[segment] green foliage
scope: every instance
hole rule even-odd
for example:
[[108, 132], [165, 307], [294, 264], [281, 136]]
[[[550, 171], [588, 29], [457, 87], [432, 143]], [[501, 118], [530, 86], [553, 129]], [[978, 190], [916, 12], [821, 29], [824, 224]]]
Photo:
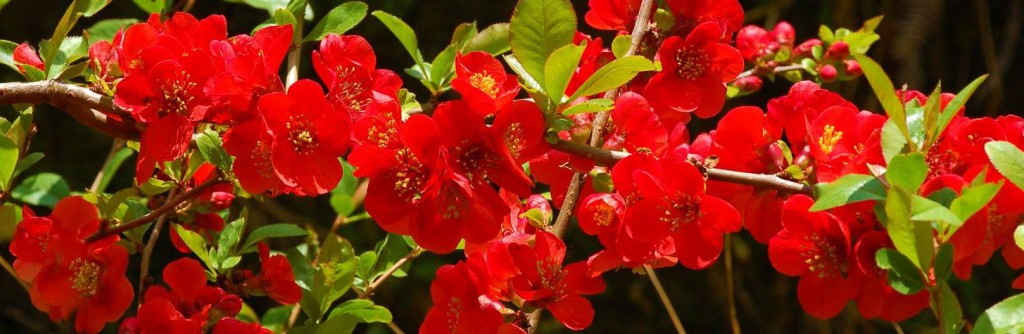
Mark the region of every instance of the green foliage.
[[12, 240], [14, 232], [18, 223], [22, 219], [21, 208], [13, 203], [7, 203], [0, 206], [0, 242], [8, 242]]
[[0, 63], [7, 66], [15, 71], [19, 70], [16, 63], [13, 59], [13, 53], [18, 44], [10, 41], [4, 40], [0, 40]]
[[934, 278], [936, 284], [944, 284], [949, 278], [952, 271], [954, 256], [954, 247], [952, 243], [943, 243], [940, 247], [935, 257], [933, 268]]
[[86, 30], [91, 43], [102, 40], [111, 41], [119, 30], [140, 21], [138, 19], [130, 18], [123, 19], [109, 19], [98, 21], [91, 27]]
[[365, 299], [352, 299], [344, 302], [335, 307], [329, 315], [327, 320], [322, 323], [317, 329], [317, 333], [331, 334], [338, 333], [350, 333], [354, 330], [356, 323], [367, 323], [376, 322], [387, 323], [392, 321], [392, 315], [388, 309], [374, 304], [373, 302]]
[[557, 49], [572, 43], [576, 28], [577, 18], [571, 4], [566, 0], [521, 0], [515, 9], [510, 20], [510, 43], [512, 52], [522, 65], [523, 69], [533, 77], [537, 82], [546, 83], [545, 74], [545, 65], [548, 59]]
[[885, 189], [881, 182], [876, 178], [872, 176], [859, 174], [848, 174], [830, 183], [820, 183], [815, 186], [817, 200], [809, 211], [821, 211], [853, 203], [870, 200], [880, 200], [885, 198]]
[[122, 147], [110, 158], [103, 168], [103, 175], [96, 190], [98, 192], [104, 192], [116, 174], [117, 171], [126, 160], [134, 154], [133, 150], [126, 147]]
[[133, 0], [134, 2], [139, 8], [148, 13], [161, 13], [172, 4], [170, 0]]
[[355, 255], [352, 246], [346, 240], [333, 236], [328, 236], [320, 251], [319, 261], [313, 268], [313, 278], [309, 293], [304, 293], [303, 299], [301, 303], [304, 310], [312, 319], [320, 319], [332, 303], [346, 293], [353, 282], [358, 265], [358, 259]]
[[887, 278], [890, 285], [893, 289], [902, 294], [907, 295], [916, 293], [925, 287], [925, 282], [920, 270], [905, 256], [896, 250], [885, 248], [877, 251], [875, 255], [877, 265], [888, 272]]
[[212, 261], [210, 252], [205, 239], [197, 233], [184, 228], [184, 226], [179, 224], [173, 224], [173, 228], [175, 228], [177, 233], [181, 239], [192, 252], [209, 268], [214, 268], [216, 264]]
[[563, 110], [562, 115], [569, 116], [580, 114], [591, 113], [610, 110], [614, 107], [614, 101], [609, 99], [599, 98], [597, 99], [591, 99], [571, 106]]
[[985, 144], [984, 148], [991, 162], [999, 172], [1011, 182], [1019, 188], [1024, 189], [1024, 153], [1012, 143], [1004, 141], [993, 141]]
[[70, 195], [70, 190], [68, 185], [61, 175], [50, 173], [39, 173], [31, 176], [27, 178], [11, 191], [12, 197], [27, 204], [43, 206], [52, 208], [59, 200]]
[[557, 105], [562, 102], [563, 95], [579, 63], [586, 46], [582, 45], [578, 46], [570, 44], [561, 47], [554, 51], [547, 60], [544, 66], [544, 89], [553, 104]]
[[889, 163], [886, 173], [886, 179], [890, 185], [899, 186], [915, 194], [927, 177], [928, 171], [928, 165], [923, 154], [915, 152], [908, 154], [895, 156]]
[[510, 23], [496, 23], [482, 30], [470, 39], [465, 45], [463, 50], [466, 52], [479, 51], [487, 52], [493, 55], [497, 55], [502, 54], [510, 50]]
[[867, 56], [854, 54], [854, 58], [858, 61], [869, 83], [882, 105], [886, 113], [892, 120], [903, 135], [909, 140], [910, 136], [907, 124], [907, 118], [903, 103], [896, 94], [892, 81], [877, 62]]
[[[412, 248], [405, 241], [401, 235], [393, 234], [388, 234], [383, 241], [378, 242], [374, 250], [366, 252], [360, 255], [359, 266], [357, 273], [358, 280], [356, 285], [364, 289], [373, 281], [380, 277], [391, 267], [410, 252]], [[395, 277], [404, 277], [411, 263], [407, 262], [396, 270], [392, 275]]]
[[327, 34], [342, 34], [355, 26], [364, 19], [367, 13], [368, 6], [364, 3], [360, 1], [352, 1], [341, 4], [330, 11], [323, 17], [303, 40], [303, 42], [319, 41], [324, 38]]
[[242, 254], [255, 251], [257, 243], [268, 238], [293, 237], [305, 236], [309, 233], [304, 229], [294, 224], [284, 223], [261, 226], [252, 231], [247, 237], [239, 253]]
[[226, 173], [230, 173], [233, 159], [224, 149], [222, 141], [219, 134], [215, 131], [208, 129], [200, 134], [196, 140], [196, 144], [200, 152], [204, 159]]
[[630, 35], [618, 35], [612, 42], [611, 49], [615, 58], [622, 58], [628, 51], [632, 44], [632, 40]]
[[939, 289], [937, 298], [933, 297], [932, 304], [932, 308], [940, 310], [941, 317], [939, 321], [940, 326], [944, 328], [945, 333], [959, 333], [963, 326], [963, 315], [962, 308], [957, 297], [948, 284], [943, 284]]
[[7, 191], [13, 177], [19, 158], [19, 147], [10, 139], [6, 137], [0, 137], [0, 191]]
[[904, 255], [918, 268], [929, 268], [933, 252], [933, 234], [931, 225], [926, 222], [912, 220], [913, 209], [912, 205], [913, 194], [900, 186], [892, 186], [888, 192], [884, 204], [887, 221], [885, 226], [889, 236], [898, 251]]
[[987, 309], [977, 320], [970, 334], [1000, 334], [1019, 333], [1024, 332], [1024, 294], [1018, 294], [1018, 295], [1008, 298]]
[[585, 81], [580, 86], [574, 94], [568, 100], [573, 100], [582, 96], [587, 96], [592, 95], [616, 88], [625, 84], [632, 80], [639, 72], [651, 71], [655, 70], [654, 64], [643, 56], [631, 56], [624, 58], [616, 59], [603, 66], [596, 71]]

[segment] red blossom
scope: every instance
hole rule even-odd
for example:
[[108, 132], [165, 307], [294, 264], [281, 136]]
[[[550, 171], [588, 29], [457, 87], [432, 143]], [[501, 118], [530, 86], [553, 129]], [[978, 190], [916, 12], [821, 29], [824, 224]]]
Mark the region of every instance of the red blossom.
[[260, 273], [247, 279], [244, 284], [247, 292], [256, 295], [267, 295], [282, 304], [293, 304], [298, 303], [302, 296], [302, 291], [295, 282], [294, 274], [290, 263], [284, 255], [280, 254], [270, 255], [268, 246], [261, 241], [258, 245], [258, 250], [262, 267]]
[[376, 57], [373, 50], [369, 44], [363, 37], [352, 35], [344, 35], [328, 34], [320, 43], [319, 51], [314, 51], [312, 57], [314, 67], [318, 75], [328, 88], [328, 100], [337, 111], [342, 111], [348, 114], [352, 121], [359, 119], [379, 94], [394, 99], [402, 85], [401, 79], [393, 72], [389, 70], [376, 68]]
[[271, 92], [278, 92], [284, 90], [278, 70], [290, 46], [293, 34], [291, 25], [284, 26], [271, 26], [260, 29], [253, 36], [243, 35], [235, 36], [225, 41], [214, 41], [211, 46], [214, 61], [222, 64], [223, 71], [214, 75], [206, 82], [204, 90], [214, 101], [215, 105], [210, 118], [214, 122], [228, 124], [236, 124], [257, 116], [256, 103], [262, 95]]
[[514, 325], [504, 323], [502, 315], [492, 302], [483, 302], [487, 299], [479, 289], [479, 278], [474, 275], [465, 262], [460, 262], [455, 265], [444, 265], [438, 269], [430, 288], [433, 304], [419, 330], [420, 334], [445, 334], [500, 333], [504, 334], [525, 333], [522, 329]]
[[451, 84], [452, 88], [459, 92], [467, 103], [477, 112], [484, 116], [492, 114], [503, 108], [511, 102], [519, 92], [520, 88], [516, 77], [507, 73], [501, 63], [488, 53], [480, 51], [471, 52], [457, 55], [455, 63], [456, 75]]
[[23, 43], [14, 48], [12, 56], [15, 63], [19, 64], [19, 68], [22, 73], [26, 72], [24, 66], [30, 66], [42, 71], [44, 70], [44, 64], [35, 49], [27, 43]]
[[241, 310], [242, 302], [238, 296], [228, 294], [219, 288], [206, 285], [206, 275], [202, 266], [198, 261], [188, 258], [181, 258], [164, 267], [162, 278], [169, 288], [157, 285], [148, 288], [139, 308], [136, 318], [126, 320], [122, 326], [122, 332], [133, 329], [135, 334], [162, 333], [183, 333], [198, 332], [225, 317], [233, 317]]
[[878, 267], [875, 260], [877, 251], [883, 248], [895, 248], [886, 233], [882, 231], [872, 231], [860, 237], [854, 249], [854, 259], [849, 271], [852, 281], [862, 284], [859, 295], [856, 299], [857, 305], [862, 317], [868, 319], [877, 318], [884, 321], [893, 321], [897, 322], [906, 320], [929, 307], [929, 294], [927, 290], [923, 290], [911, 295], [904, 295], [894, 290], [888, 283], [888, 275], [886, 271]]
[[728, 41], [732, 40], [732, 34], [740, 29], [744, 20], [744, 14], [743, 9], [738, 0], [668, 0], [667, 4], [675, 19], [676, 28], [683, 34], [688, 33], [704, 23], [711, 22], [719, 28], [716, 38]]
[[589, 10], [585, 16], [585, 21], [592, 27], [596, 29], [607, 30], [631, 30], [640, 11], [642, 0], [589, 0]]

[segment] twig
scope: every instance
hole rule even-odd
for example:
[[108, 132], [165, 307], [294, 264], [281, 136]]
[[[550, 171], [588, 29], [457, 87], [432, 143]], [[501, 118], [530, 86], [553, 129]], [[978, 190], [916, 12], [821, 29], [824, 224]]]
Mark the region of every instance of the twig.
[[670, 300], [660, 282], [654, 270], [649, 266], [644, 265], [644, 268], [650, 280], [658, 293], [660, 299], [668, 311], [670, 318], [678, 334], [684, 334], [686, 333], [678, 316]]
[[[707, 168], [706, 172], [709, 179], [719, 181], [749, 185], [777, 190], [792, 193], [813, 194], [813, 189], [808, 185], [784, 179], [772, 174], [759, 174], [712, 168]], [[611, 165], [631, 154], [624, 152], [611, 151], [567, 141], [561, 141], [552, 146], [555, 150], [592, 159], [596, 162]]]
[[403, 332], [394, 322], [388, 322], [387, 325], [395, 334], [404, 334], [404, 330]]
[[84, 124], [114, 137], [124, 139], [135, 139], [139, 137], [139, 132], [130, 117], [112, 117], [108, 114], [124, 116], [130, 113], [116, 106], [111, 98], [82, 87], [50, 80], [48, 81], [0, 83], [0, 105], [24, 103], [35, 104], [48, 104], [62, 110], [80, 122]]
[[304, 20], [299, 18], [292, 27], [295, 35], [298, 39], [293, 38], [293, 41], [287, 56], [287, 69], [285, 87], [289, 87], [298, 80], [298, 74], [301, 57], [302, 43], [301, 36], [302, 36]]
[[125, 145], [125, 141], [114, 137], [111, 147], [110, 151], [108, 155], [100, 169], [97, 174], [92, 184], [89, 189], [90, 192], [95, 193], [101, 191], [100, 186], [105, 175], [107, 170], [112, 162], [113, 158], [117, 155], [118, 151]]
[[739, 324], [735, 298], [735, 281], [733, 268], [732, 245], [732, 238], [731, 234], [726, 234], [724, 238], [725, 262], [728, 304], [730, 321], [732, 332], [735, 334], [741, 334], [741, 329]]
[[163, 205], [147, 214], [134, 220], [109, 229], [102, 229], [91, 235], [86, 238], [86, 242], [93, 242], [109, 236], [118, 234], [146, 224], [155, 220], [167, 213], [175, 209], [179, 204], [192, 198], [198, 195], [210, 187], [220, 182], [220, 180], [215, 178], [201, 184], [176, 197], [171, 194]]
[[24, 288], [27, 293], [29, 289], [28, 284], [20, 279], [12, 265], [4, 258], [0, 255], [0, 265]]
[[[160, 214], [159, 218], [153, 227], [148, 240], [143, 250], [141, 259], [140, 270], [140, 275], [138, 289], [139, 306], [141, 306], [142, 302], [143, 292], [145, 291], [146, 281], [149, 276], [149, 267], [153, 251], [160, 234], [160, 232], [166, 223], [169, 211]], [[174, 198], [177, 188], [172, 188], [169, 193], [168, 198], [164, 205], [165, 208]]]
[[[790, 71], [798, 70], [802, 70], [805, 68], [801, 65], [797, 64], [795, 65], [790, 65], [775, 67], [772, 71], [773, 74], [778, 74]], [[736, 78], [731, 81], [739, 80], [739, 79], [755, 75], [757, 72], [757, 68], [751, 69], [740, 73]]]
[[407, 262], [410, 261], [422, 253], [423, 249], [419, 247], [413, 249], [403, 257], [397, 261], [391, 266], [379, 277], [375, 280], [371, 282], [363, 292], [358, 295], [360, 299], [368, 298], [377, 287], [390, 277], [403, 265]]

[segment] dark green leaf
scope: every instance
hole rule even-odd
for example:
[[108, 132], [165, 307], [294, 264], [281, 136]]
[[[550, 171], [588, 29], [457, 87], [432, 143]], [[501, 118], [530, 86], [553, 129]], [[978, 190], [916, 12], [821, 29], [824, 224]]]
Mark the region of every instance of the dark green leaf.
[[631, 56], [629, 57], [617, 59], [603, 66], [596, 71], [585, 81], [580, 86], [569, 100], [573, 100], [580, 97], [592, 95], [616, 88], [629, 82], [640, 72], [651, 71], [655, 70], [654, 64], [644, 57], [640, 56]]
[[411, 27], [399, 18], [385, 12], [377, 10], [373, 12], [372, 15], [379, 19], [398, 39], [407, 52], [410, 54], [417, 64], [420, 64], [424, 61], [422, 55], [418, 48], [418, 42], [415, 33]]
[[431, 72], [431, 79], [437, 87], [443, 87], [447, 86], [449, 80], [453, 74], [456, 57], [458, 50], [456, 45], [452, 44], [447, 47], [436, 56], [431, 64], [430, 70]]
[[338, 305], [329, 315], [329, 319], [340, 316], [347, 316], [355, 318], [359, 323], [366, 323], [377, 322], [386, 323], [392, 321], [392, 316], [389, 310], [381, 306], [375, 305], [372, 301], [365, 299], [352, 299], [344, 302]]
[[1004, 141], [993, 141], [985, 144], [985, 150], [991, 162], [999, 172], [1011, 182], [1019, 188], [1024, 189], [1024, 153], [1012, 143]]
[[512, 51], [523, 67], [533, 78], [542, 83], [546, 82], [544, 75], [545, 64], [550, 55], [559, 48], [572, 43], [576, 28], [577, 18], [571, 4], [566, 0], [521, 0], [515, 8], [510, 21], [510, 43]]
[[976, 322], [970, 334], [987, 334], [1020, 333], [1024, 332], [1024, 294], [1018, 294], [1018, 295], [1008, 298], [987, 309], [984, 313]]
[[[384, 273], [388, 269], [409, 253], [411, 249], [404, 241], [400, 235], [394, 234], [388, 234], [385, 239], [378, 243], [375, 248], [376, 256], [376, 260], [371, 275], [367, 277], [372, 281]], [[403, 277], [407, 275], [405, 271], [409, 266], [409, 261], [394, 272], [393, 276], [398, 277]]]
[[245, 226], [245, 218], [240, 218], [226, 225], [220, 233], [218, 241], [218, 250], [224, 254], [233, 254], [233, 250], [240, 240]]
[[134, 154], [134, 150], [124, 147], [117, 151], [114, 155], [103, 168], [103, 175], [100, 181], [99, 186], [97, 189], [98, 192], [104, 192], [109, 185], [118, 170], [125, 160], [132, 156]]
[[481, 51], [487, 52], [493, 55], [498, 55], [506, 52], [510, 50], [510, 42], [509, 23], [497, 23], [487, 27], [469, 40], [465, 45], [463, 49], [464, 52]]
[[876, 257], [877, 266], [888, 271], [887, 279], [890, 285], [893, 289], [902, 294], [907, 295], [913, 294], [921, 290], [925, 285], [924, 278], [918, 268], [907, 257], [893, 249], [885, 248], [877, 250]]
[[870, 175], [854, 174], [848, 174], [830, 183], [823, 183], [816, 185], [816, 189], [817, 199], [815, 203], [810, 209], [812, 211], [821, 211], [841, 206], [852, 203], [870, 200], [880, 200], [885, 198], [885, 189], [881, 182], [876, 178]]
[[205, 239], [200, 235], [195, 232], [185, 229], [181, 224], [172, 224], [181, 239], [192, 252], [209, 267], [214, 267]]
[[940, 247], [935, 258], [933, 267], [934, 269], [935, 282], [938, 284], [944, 284], [949, 277], [952, 271], [954, 251], [953, 250], [954, 245], [951, 243], [943, 243]]
[[329, 34], [343, 34], [355, 26], [365, 18], [368, 8], [366, 4], [360, 1], [350, 1], [342, 4], [329, 11], [317, 24], [303, 40], [303, 42], [319, 41]]
[[886, 178], [889, 184], [902, 187], [915, 194], [927, 177], [928, 171], [928, 165], [923, 154], [916, 152], [907, 154], [897, 155], [890, 161], [886, 173]]
[[255, 245], [260, 241], [270, 238], [307, 236], [308, 232], [304, 229], [294, 224], [282, 223], [263, 226], [257, 228], [250, 233], [243, 245], [241, 253], [245, 253], [254, 250]]
[[328, 236], [321, 249], [319, 261], [314, 268], [314, 276], [311, 294], [318, 297], [321, 310], [325, 310], [336, 300], [347, 292], [353, 281], [358, 265], [358, 259], [348, 241], [334, 236]]
[[196, 144], [204, 159], [212, 164], [226, 173], [231, 172], [232, 161], [232, 157], [224, 150], [222, 141], [218, 133], [208, 129], [201, 134], [200, 134], [196, 140]]
[[475, 22], [468, 22], [458, 25], [454, 30], [450, 44], [455, 46], [455, 49], [459, 51], [463, 50], [468, 42], [478, 34], [477, 28]]
[[13, 53], [14, 49], [19, 45], [10, 41], [4, 40], [0, 40], [0, 63], [7, 66], [16, 71], [19, 70], [16, 64], [13, 59]]
[[[45, 155], [41, 152], [34, 152], [28, 154], [22, 158], [17, 164], [12, 177], [16, 177], [41, 160]], [[4, 186], [0, 186], [1, 190]]]
[[40, 173], [29, 177], [20, 183], [11, 193], [13, 198], [28, 204], [52, 207], [61, 199], [70, 195], [70, 190], [68, 185], [60, 175], [52, 173]]
[[613, 109], [614, 101], [602, 98], [592, 99], [571, 106], [562, 111], [562, 115], [569, 116], [580, 114], [591, 113], [610, 110]]
[[963, 326], [963, 312], [957, 297], [948, 284], [944, 284], [940, 288], [938, 296], [938, 308], [941, 314], [940, 325], [945, 328], [944, 333], [960, 333]]
[[554, 51], [547, 60], [544, 66], [544, 89], [547, 94], [555, 105], [561, 104], [561, 100], [568, 84], [578, 66], [581, 57], [585, 49], [585, 45], [578, 46], [569, 44], [562, 47]]

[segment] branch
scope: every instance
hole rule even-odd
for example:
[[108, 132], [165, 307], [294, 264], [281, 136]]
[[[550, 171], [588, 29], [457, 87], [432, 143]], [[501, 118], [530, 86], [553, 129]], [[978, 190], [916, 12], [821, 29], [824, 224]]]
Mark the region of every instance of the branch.
[[649, 265], [645, 265], [644, 268], [650, 280], [658, 293], [660, 299], [666, 308], [675, 329], [678, 334], [686, 334], [681, 322], [671, 302], [655, 272]]
[[[778, 74], [790, 71], [798, 70], [802, 70], [805, 68], [799, 64], [790, 65], [775, 67], [772, 71], [773, 74]], [[731, 81], [735, 81], [749, 76], [758, 75], [760, 71], [756, 68], [741, 72], [735, 79]]]
[[[773, 189], [790, 193], [813, 194], [813, 189], [808, 185], [784, 179], [772, 174], [765, 174], [751, 173], [721, 169], [709, 168], [705, 172], [710, 180], [720, 181]], [[555, 150], [591, 159], [609, 166], [630, 155], [628, 152], [610, 151], [564, 140], [552, 145]]]
[[130, 115], [127, 111], [116, 106], [111, 97], [102, 95], [82, 87], [49, 80], [47, 81], [0, 83], [0, 105], [24, 103], [37, 104], [48, 104], [62, 110], [83, 124], [119, 139], [135, 139], [139, 138], [139, 132], [134, 123], [129, 117], [114, 117], [110, 115], [125, 116]]
[[[145, 292], [147, 279], [149, 276], [149, 267], [152, 256], [152, 254], [161, 231], [166, 223], [168, 218], [167, 212], [160, 215], [150, 234], [150, 236], [143, 250], [140, 266], [140, 275], [138, 288], [139, 304], [141, 307], [143, 293]], [[165, 207], [173, 200], [177, 189], [175, 188], [170, 190], [168, 199], [165, 203]]]
[[210, 187], [220, 182], [222, 182], [216, 178], [205, 182], [176, 197], [168, 199], [162, 206], [139, 218], [112, 228], [98, 231], [85, 239], [87, 243], [102, 239], [112, 235], [116, 235], [151, 222], [163, 215], [172, 211], [180, 204], [198, 195]]
[[375, 280], [371, 282], [363, 292], [359, 294], [358, 298], [363, 299], [369, 297], [374, 290], [388, 278], [392, 276], [401, 266], [410, 261], [422, 253], [423, 249], [419, 247], [413, 249], [403, 257], [397, 261], [391, 266], [379, 277]]

